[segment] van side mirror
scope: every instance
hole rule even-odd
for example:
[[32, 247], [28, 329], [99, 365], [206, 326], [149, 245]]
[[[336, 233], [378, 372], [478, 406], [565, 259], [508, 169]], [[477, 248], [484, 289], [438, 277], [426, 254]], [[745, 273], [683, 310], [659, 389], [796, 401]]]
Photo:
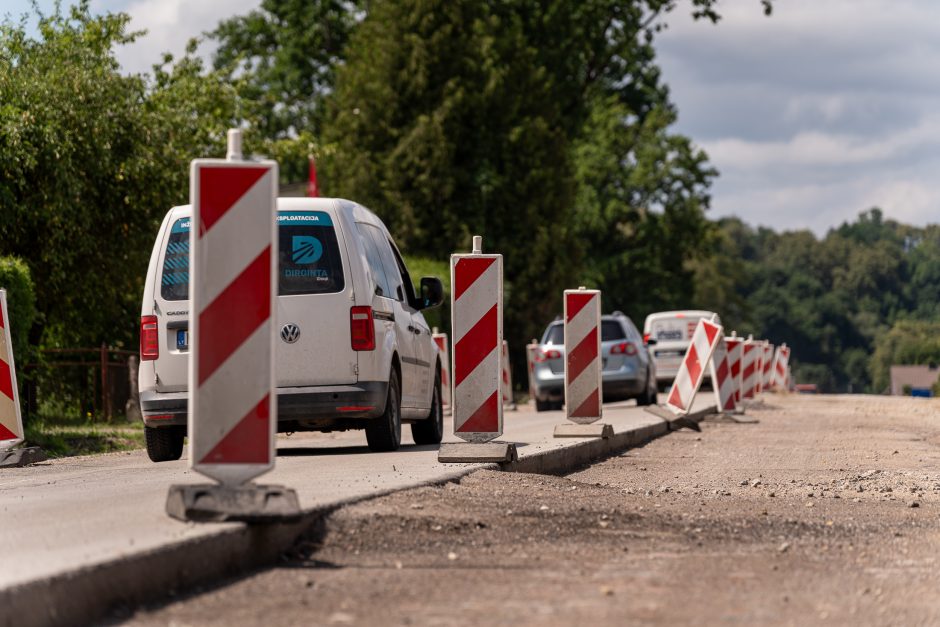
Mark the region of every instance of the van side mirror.
[[441, 280], [436, 277], [422, 277], [420, 280], [420, 305], [422, 310], [439, 306], [443, 303], [444, 289]]

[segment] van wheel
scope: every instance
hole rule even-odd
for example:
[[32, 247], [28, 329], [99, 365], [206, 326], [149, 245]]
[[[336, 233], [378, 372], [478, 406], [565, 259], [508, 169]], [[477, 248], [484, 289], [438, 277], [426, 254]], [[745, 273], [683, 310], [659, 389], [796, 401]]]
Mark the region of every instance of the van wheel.
[[149, 458], [154, 462], [159, 462], [179, 460], [182, 456], [185, 434], [185, 427], [178, 426], [156, 428], [152, 427], [145, 427], [145, 434], [146, 446]]
[[551, 401], [547, 401], [539, 400], [537, 397], [535, 400], [536, 411], [541, 412], [548, 411], [552, 409], [552, 405]]
[[431, 445], [438, 444], [442, 441], [443, 435], [443, 412], [441, 398], [440, 374], [438, 371], [432, 395], [432, 404], [429, 416], [427, 419], [412, 423], [411, 426], [412, 437], [416, 444], [421, 445]]
[[368, 421], [366, 428], [367, 443], [370, 450], [376, 452], [395, 451], [400, 447], [401, 433], [400, 383], [397, 372], [393, 367], [390, 372], [387, 401], [385, 411], [381, 417]]

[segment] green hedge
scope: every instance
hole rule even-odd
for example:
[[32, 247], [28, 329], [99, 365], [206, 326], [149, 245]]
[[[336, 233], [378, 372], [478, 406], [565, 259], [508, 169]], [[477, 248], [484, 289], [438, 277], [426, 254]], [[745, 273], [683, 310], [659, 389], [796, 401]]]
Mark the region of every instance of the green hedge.
[[14, 257], [0, 257], [0, 289], [5, 289], [7, 293], [8, 312], [10, 320], [6, 321], [11, 331], [15, 362], [19, 370], [32, 359], [32, 352], [29, 345], [28, 336], [36, 316], [36, 303], [34, 287], [28, 267], [21, 259]]

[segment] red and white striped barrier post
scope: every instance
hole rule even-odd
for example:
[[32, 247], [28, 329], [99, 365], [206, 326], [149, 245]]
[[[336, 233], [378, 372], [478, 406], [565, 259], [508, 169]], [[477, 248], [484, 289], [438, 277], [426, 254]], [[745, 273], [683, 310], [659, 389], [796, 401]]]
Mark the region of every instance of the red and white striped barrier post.
[[0, 289], [0, 467], [18, 467], [45, 460], [45, 456], [38, 447], [15, 448], [23, 442], [25, 437], [18, 392], [6, 292], [4, 289]]
[[501, 400], [501, 362], [503, 299], [503, 258], [501, 254], [482, 254], [482, 237], [474, 236], [472, 254], [455, 254], [451, 256], [453, 360], [453, 407], [454, 435], [468, 443], [445, 443], [440, 446], [438, 458], [440, 462], [509, 461], [515, 458], [515, 448], [512, 444], [491, 442], [503, 434], [503, 408]]
[[602, 359], [600, 350], [601, 294], [599, 290], [581, 287], [576, 290], [565, 290], [563, 295], [565, 366], [564, 387], [566, 416], [575, 425], [558, 425], [555, 430], [555, 437], [609, 437], [613, 434], [611, 425], [591, 425], [601, 419], [603, 411], [602, 402]]
[[7, 304], [6, 291], [0, 288], [0, 449], [7, 449], [19, 444], [24, 440], [24, 432], [18, 394], [12, 345]]
[[508, 342], [503, 339], [501, 353], [501, 394], [503, 407], [510, 410], [516, 410], [516, 405], [514, 401], [512, 383], [512, 379], [509, 356]]
[[773, 386], [782, 388], [784, 391], [788, 391], [788, 376], [790, 349], [785, 343], [777, 348], [774, 362], [773, 377]]
[[252, 479], [271, 470], [275, 462], [276, 406], [274, 318], [276, 314], [278, 251], [276, 224], [277, 162], [268, 161], [250, 162], [241, 160], [240, 131], [229, 131], [229, 154], [227, 160], [197, 159], [191, 164], [190, 191], [192, 207], [190, 301], [190, 349], [188, 422], [190, 466], [193, 470], [222, 484], [207, 486], [171, 486], [166, 512], [183, 520], [256, 520], [300, 514], [296, 494], [283, 488], [248, 484]]
[[722, 326], [712, 321], [708, 321], [703, 318], [697, 324], [688, 349], [677, 374], [667, 400], [666, 407], [679, 417], [688, 414], [692, 405], [694, 398], [704, 378], [705, 370], [719, 341], [722, 337]]
[[755, 364], [755, 397], [763, 392], [763, 363], [764, 359], [763, 340], [755, 340], [756, 351]]
[[763, 362], [763, 368], [762, 387], [764, 392], [768, 391], [772, 388], [773, 376], [773, 366], [775, 346], [768, 341], [765, 341], [764, 345]]
[[534, 402], [536, 395], [535, 370], [536, 356], [539, 346], [538, 341], [533, 338], [530, 343], [526, 345], [526, 360], [528, 384], [528, 394], [531, 402]]
[[742, 399], [755, 399], [758, 388], [758, 377], [759, 357], [762, 352], [760, 344], [754, 341], [752, 337], [748, 337], [743, 343], [742, 348]]
[[737, 413], [743, 412], [742, 397], [743, 378], [742, 375], [742, 367], [743, 339], [736, 336], [733, 332], [731, 337], [725, 337], [725, 341], [728, 353], [728, 359], [731, 376], [734, 384], [734, 397]]
[[437, 346], [441, 356], [441, 379], [442, 401], [442, 408], [447, 412], [451, 412], [452, 402], [452, 395], [450, 371], [451, 367], [448, 342], [448, 335], [439, 332], [436, 326], [432, 332], [432, 338]]
[[736, 388], [734, 375], [732, 373], [728, 351], [725, 338], [720, 336], [717, 341], [710, 364], [712, 383], [719, 412], [735, 412], [737, 408], [735, 397]]

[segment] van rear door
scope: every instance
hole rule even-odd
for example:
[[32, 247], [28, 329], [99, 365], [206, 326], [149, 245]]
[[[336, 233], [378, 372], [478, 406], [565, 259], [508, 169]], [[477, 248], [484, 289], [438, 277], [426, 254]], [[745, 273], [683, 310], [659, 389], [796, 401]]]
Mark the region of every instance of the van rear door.
[[189, 274], [190, 217], [179, 217], [171, 223], [169, 232], [165, 234], [163, 246], [158, 261], [157, 284], [154, 289], [155, 313], [158, 317], [159, 357], [154, 363], [157, 380], [156, 390], [160, 392], [186, 391], [188, 377], [189, 319], [189, 302], [188, 298]]
[[279, 236], [277, 359], [277, 383], [279, 387], [350, 384], [357, 382], [357, 354], [351, 347], [350, 310], [353, 304], [351, 296], [352, 285], [345, 269], [349, 267], [343, 235], [335, 226], [329, 213], [322, 211], [279, 211], [277, 219]]

